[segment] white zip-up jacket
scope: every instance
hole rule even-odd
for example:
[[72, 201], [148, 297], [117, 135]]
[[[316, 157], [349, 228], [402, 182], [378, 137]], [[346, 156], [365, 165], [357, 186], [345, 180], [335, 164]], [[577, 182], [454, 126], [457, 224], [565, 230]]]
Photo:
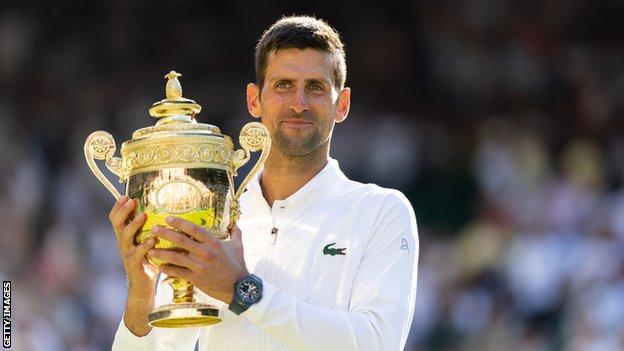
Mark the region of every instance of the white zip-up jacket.
[[[199, 350], [403, 350], [410, 329], [415, 301], [419, 245], [415, 215], [409, 202], [400, 192], [370, 184], [363, 184], [347, 179], [332, 158], [321, 172], [297, 192], [285, 200], [275, 202], [271, 209], [262, 194], [257, 175], [241, 198], [242, 215], [238, 224], [243, 234], [244, 256], [248, 270], [263, 280], [263, 298], [239, 316], [228, 311], [227, 306], [199, 292], [200, 298], [220, 306], [222, 322], [208, 327], [176, 329], [153, 328], [145, 337], [136, 337], [126, 327], [121, 319], [112, 350], [163, 350], [191, 351], [199, 339]], [[163, 283], [158, 289], [156, 300], [158, 305], [171, 302], [171, 288]], [[330, 249], [344, 249], [340, 255]]]

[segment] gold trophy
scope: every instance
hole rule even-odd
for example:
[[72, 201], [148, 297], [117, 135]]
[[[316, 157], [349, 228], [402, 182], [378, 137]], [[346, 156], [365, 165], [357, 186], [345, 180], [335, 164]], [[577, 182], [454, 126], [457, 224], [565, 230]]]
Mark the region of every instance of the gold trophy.
[[[239, 217], [238, 199], [248, 183], [260, 169], [269, 153], [271, 141], [268, 131], [261, 123], [253, 122], [247, 124], [242, 128], [239, 139], [242, 149], [234, 151], [232, 139], [220, 133], [220, 129], [215, 126], [196, 122], [195, 116], [202, 108], [192, 100], [183, 98], [178, 73], [171, 71], [166, 76], [166, 99], [156, 102], [149, 110], [150, 115], [158, 119], [156, 125], [136, 130], [129, 141], [124, 142], [121, 147], [121, 158], [114, 156], [116, 146], [113, 137], [105, 131], [95, 131], [85, 141], [84, 152], [88, 166], [104, 186], [117, 198], [122, 196], [96, 165], [95, 159], [104, 160], [108, 169], [119, 177], [119, 181], [126, 184], [126, 194], [137, 202], [136, 214], [147, 213], [146, 223], [135, 236], [135, 243], [141, 243], [151, 237], [151, 228], [155, 225], [168, 226], [164, 219], [171, 215], [181, 217], [201, 226], [220, 239], [229, 238], [229, 230]], [[157, 308], [148, 315], [150, 326], [172, 328], [208, 325], [220, 322], [218, 309], [210, 305], [196, 302], [193, 293], [193, 286], [188, 280], [176, 277], [167, 277], [167, 281], [173, 289], [173, 302]], [[238, 169], [249, 161], [251, 152], [262, 150], [258, 160], [236, 192], [233, 181]], [[162, 249], [179, 250], [172, 242], [158, 238], [155, 246]], [[148, 260], [159, 266], [166, 262], [147, 256]]]

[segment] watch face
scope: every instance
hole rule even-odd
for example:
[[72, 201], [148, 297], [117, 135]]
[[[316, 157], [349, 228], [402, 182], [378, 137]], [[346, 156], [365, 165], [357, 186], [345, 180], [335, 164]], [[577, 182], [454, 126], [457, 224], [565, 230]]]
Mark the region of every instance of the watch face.
[[254, 303], [257, 299], [260, 291], [258, 287], [255, 282], [249, 281], [244, 281], [239, 285], [237, 293], [241, 300], [246, 303]]

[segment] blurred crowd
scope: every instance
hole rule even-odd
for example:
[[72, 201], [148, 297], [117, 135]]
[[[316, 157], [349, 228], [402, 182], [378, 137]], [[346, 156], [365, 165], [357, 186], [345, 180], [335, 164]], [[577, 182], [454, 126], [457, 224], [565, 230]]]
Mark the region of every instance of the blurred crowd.
[[87, 168], [81, 148], [88, 133], [102, 129], [114, 134], [118, 147], [136, 129], [153, 123], [146, 110], [163, 96], [164, 74], [172, 69], [182, 72], [183, 92], [203, 106], [200, 121], [219, 125], [226, 134], [234, 135], [249, 118], [244, 103], [244, 85], [253, 79], [253, 45], [263, 30], [283, 14], [316, 14], [340, 30], [347, 47], [348, 79], [353, 91], [351, 116], [335, 130], [332, 154], [349, 177], [402, 190], [414, 204], [419, 224], [421, 247], [416, 311], [407, 350], [591, 350], [624, 350], [624, 41], [624, 3], [618, 1], [545, 0], [372, 2], [253, 5], [235, 2], [192, 4], [183, 1], [141, 4], [118, 0], [105, 2], [57, 1], [3, 2], [0, 6], [0, 217], [0, 277], [13, 283], [13, 345], [15, 350], [108, 350], [124, 307], [126, 282], [107, 215], [113, 199]]

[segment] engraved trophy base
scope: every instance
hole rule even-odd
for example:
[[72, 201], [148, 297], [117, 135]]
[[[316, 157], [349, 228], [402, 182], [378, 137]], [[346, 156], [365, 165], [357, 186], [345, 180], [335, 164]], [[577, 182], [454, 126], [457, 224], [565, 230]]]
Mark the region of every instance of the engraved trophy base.
[[219, 313], [218, 309], [210, 305], [199, 303], [171, 303], [173, 304], [164, 305], [157, 308], [149, 314], [149, 325], [153, 327], [170, 328], [178, 328], [204, 326], [215, 324], [220, 322]]

